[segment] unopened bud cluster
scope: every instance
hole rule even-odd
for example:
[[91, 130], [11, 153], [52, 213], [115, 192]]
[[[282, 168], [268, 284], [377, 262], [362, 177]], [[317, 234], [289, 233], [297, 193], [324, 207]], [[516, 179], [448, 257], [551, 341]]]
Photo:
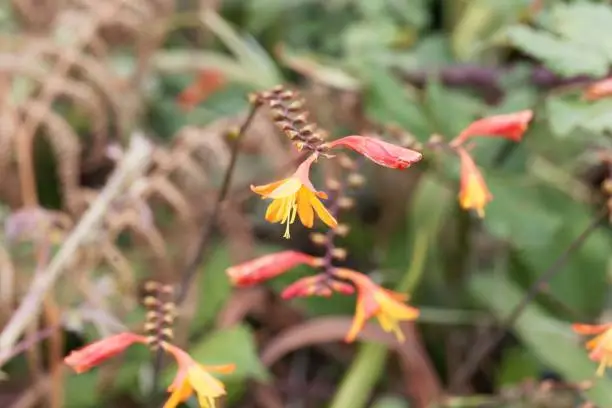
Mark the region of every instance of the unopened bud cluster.
[[145, 282], [145, 290], [146, 294], [143, 300], [143, 304], [147, 310], [144, 328], [146, 333], [149, 346], [152, 350], [157, 350], [160, 346], [162, 342], [170, 342], [173, 338], [173, 325], [176, 315], [176, 308], [173, 299], [173, 287], [169, 285], [165, 285], [154, 281]]
[[286, 89], [282, 86], [277, 86], [271, 90], [260, 93], [259, 98], [269, 106], [273, 121], [278, 128], [283, 131], [286, 136], [297, 145], [299, 149], [305, 148], [315, 151], [323, 143], [324, 135], [323, 131], [319, 129], [315, 123], [309, 121], [309, 113], [304, 107], [304, 100], [300, 98], [296, 92]]

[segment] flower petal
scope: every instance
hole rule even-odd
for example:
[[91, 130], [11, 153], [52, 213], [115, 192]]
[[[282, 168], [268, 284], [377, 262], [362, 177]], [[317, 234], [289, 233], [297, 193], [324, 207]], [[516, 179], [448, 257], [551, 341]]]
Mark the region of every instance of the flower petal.
[[327, 144], [328, 148], [345, 147], [355, 151], [361, 154], [372, 161], [382, 166], [397, 169], [404, 169], [409, 167], [422, 159], [422, 154], [416, 151], [389, 143], [379, 139], [371, 137], [353, 135], [338, 139]]
[[308, 228], [312, 228], [314, 221], [314, 211], [310, 203], [311, 197], [315, 194], [304, 188], [299, 190], [297, 200], [297, 211], [301, 222], [304, 226]]
[[584, 98], [589, 101], [593, 101], [607, 97], [612, 96], [612, 78], [606, 78], [608, 79], [601, 80], [594, 83], [587, 88], [584, 93]]
[[459, 202], [462, 208], [467, 210], [472, 209], [476, 211], [480, 217], [484, 217], [484, 208], [493, 198], [480, 171], [470, 155], [465, 149], [458, 147], [456, 150], [459, 155], [461, 163], [460, 176], [460, 181]]
[[337, 220], [333, 216], [315, 195], [311, 195], [309, 201], [317, 215], [326, 225], [334, 229], [338, 224]]
[[277, 276], [287, 271], [300, 264], [316, 265], [316, 258], [300, 252], [291, 250], [288, 250], [266, 255], [231, 267], [226, 270], [226, 273], [233, 284], [237, 286], [247, 286], [259, 283]]
[[452, 147], [456, 147], [462, 144], [468, 139], [475, 136], [493, 136], [502, 137], [516, 142], [520, 141], [527, 127], [533, 116], [533, 111], [529, 110], [525, 110], [508, 114], [503, 114], [486, 117], [473, 122], [466, 128], [450, 143]]
[[181, 382], [171, 390], [171, 394], [169, 398], [164, 405], [163, 408], [176, 408], [179, 404], [188, 400], [193, 393], [193, 389], [185, 376], [183, 381]]
[[573, 331], [579, 334], [586, 335], [592, 335], [601, 333], [608, 329], [612, 328], [612, 325], [610, 324], [591, 325], [585, 324], [576, 323], [571, 326]]
[[286, 204], [285, 205], [286, 199], [276, 199], [271, 202], [268, 207], [266, 211], [265, 216], [266, 221], [273, 223], [277, 223], [281, 221], [285, 216]]
[[296, 178], [291, 178], [287, 179], [282, 183], [275, 189], [266, 196], [266, 198], [270, 198], [274, 199], [285, 198], [293, 196], [297, 193], [302, 186], [302, 182]]

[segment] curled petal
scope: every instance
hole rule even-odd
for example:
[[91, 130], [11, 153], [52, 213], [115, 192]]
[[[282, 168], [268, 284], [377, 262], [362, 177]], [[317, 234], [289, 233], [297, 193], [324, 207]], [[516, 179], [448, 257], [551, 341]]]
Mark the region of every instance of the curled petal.
[[64, 362], [71, 367], [78, 373], [83, 373], [107, 359], [116, 355], [122, 352], [128, 347], [135, 343], [147, 344], [147, 341], [145, 337], [128, 332], [124, 332], [98, 341], [90, 344], [78, 350], [74, 351], [64, 359]]
[[612, 96], [612, 78], [608, 78], [603, 80], [596, 82], [588, 87], [587, 88], [584, 93], [584, 98], [589, 101], [593, 101], [607, 97]]
[[601, 333], [608, 329], [612, 327], [612, 325], [608, 324], [592, 325], [576, 323], [577, 324], [572, 324], [572, 330], [576, 333], [583, 335], [593, 335]]
[[299, 297], [319, 296], [326, 297], [330, 297], [334, 291], [343, 294], [352, 294], [354, 291], [354, 287], [344, 282], [338, 281], [326, 274], [317, 274], [317, 275], [305, 277], [298, 280], [286, 288], [281, 295], [283, 299], [289, 299]]
[[487, 136], [502, 137], [516, 142], [520, 141], [527, 127], [533, 116], [532, 110], [524, 110], [515, 113], [496, 115], [487, 117], [474, 121], [466, 128], [451, 142], [451, 146], [456, 147], [462, 144], [468, 139], [475, 136]]
[[484, 208], [493, 198], [479, 169], [469, 153], [462, 148], [456, 148], [461, 161], [460, 180], [459, 202], [462, 208], [468, 210], [470, 209], [475, 210], [480, 217], [484, 217]]
[[229, 268], [225, 271], [233, 285], [239, 286], [248, 286], [256, 284], [275, 277], [299, 265], [304, 264], [316, 266], [317, 258], [311, 256], [297, 251], [287, 250], [263, 256]]
[[397, 169], [404, 169], [409, 167], [422, 159], [422, 154], [416, 151], [389, 143], [379, 139], [371, 137], [353, 135], [341, 138], [328, 143], [326, 146], [332, 149], [338, 147], [345, 147], [355, 151], [361, 154], [372, 161], [382, 166]]

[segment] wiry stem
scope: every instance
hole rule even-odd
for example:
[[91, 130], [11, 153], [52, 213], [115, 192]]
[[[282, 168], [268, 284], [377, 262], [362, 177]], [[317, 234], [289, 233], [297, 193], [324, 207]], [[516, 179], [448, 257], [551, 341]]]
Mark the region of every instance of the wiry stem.
[[[189, 288], [208, 252], [210, 242], [222, 205], [227, 197], [238, 158], [241, 141], [255, 116], [261, 104], [258, 96], [255, 96], [251, 103], [250, 111], [240, 127], [236, 136], [232, 147], [230, 161], [226, 170], [224, 176], [216, 201], [211, 214], [207, 222], [203, 227], [198, 242], [194, 256], [189, 262], [182, 272], [178, 288], [176, 295], [175, 304], [178, 308], [185, 299], [188, 293]], [[158, 389], [164, 353], [163, 349], [159, 348], [156, 353], [153, 366], [153, 384], [150, 397], [150, 406], [154, 406]]]
[[547, 270], [543, 272], [531, 286], [518, 304], [501, 324], [499, 329], [493, 336], [484, 338], [475, 345], [463, 364], [455, 373], [450, 382], [450, 389], [453, 390], [457, 389], [469, 379], [478, 368], [481, 361], [485, 357], [494, 349], [505, 336], [508, 328], [512, 326], [521, 315], [528, 305], [537, 295], [542, 289], [557, 273], [561, 271], [570, 257], [584, 244], [587, 239], [607, 217], [608, 213], [607, 209], [600, 213], [570, 245], [566, 249]]

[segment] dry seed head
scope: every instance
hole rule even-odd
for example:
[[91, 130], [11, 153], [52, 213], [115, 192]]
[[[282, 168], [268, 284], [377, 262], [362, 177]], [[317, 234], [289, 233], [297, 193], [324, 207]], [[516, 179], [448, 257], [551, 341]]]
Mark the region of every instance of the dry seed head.
[[364, 176], [358, 173], [351, 173], [348, 177], [347, 181], [348, 183], [351, 187], [360, 187], [364, 185], [366, 180]]
[[350, 227], [346, 224], [338, 224], [334, 230], [335, 234], [342, 237], [346, 237], [350, 231]]
[[310, 234], [310, 240], [316, 245], [325, 245], [328, 241], [327, 236], [321, 233], [315, 232]]
[[146, 281], [144, 285], [144, 290], [147, 292], [153, 292], [159, 290], [161, 284], [155, 281]]
[[144, 327], [145, 332], [150, 333], [148, 334], [153, 334], [157, 331], [158, 325], [154, 322], [145, 322]]
[[284, 86], [281, 84], [274, 86], [271, 91], [272, 93], [279, 94], [285, 90]]
[[146, 296], [143, 300], [143, 302], [144, 306], [148, 308], [152, 308], [157, 306], [161, 303], [160, 302], [156, 297], [152, 296]]
[[148, 322], [154, 322], [158, 319], [159, 315], [160, 314], [156, 311], [152, 310], [148, 311], [147, 311], [145, 319]]
[[160, 291], [162, 293], [167, 294], [169, 295], [174, 293], [174, 287], [171, 285], [163, 285]]
[[612, 179], [608, 178], [602, 182], [601, 187], [602, 191], [607, 195], [612, 195]]
[[342, 261], [346, 259], [347, 255], [347, 250], [343, 248], [334, 248], [331, 252], [333, 258], [337, 260]]
[[290, 112], [292, 112], [296, 113], [302, 111], [304, 107], [304, 101], [302, 100], [294, 100], [288, 105], [286, 109]]
[[172, 340], [174, 337], [173, 330], [170, 328], [164, 328], [161, 332], [161, 333], [166, 340]]
[[325, 265], [325, 261], [321, 258], [313, 258], [311, 262], [311, 266], [316, 268], [318, 267], [322, 267]]
[[286, 101], [288, 101], [294, 99], [296, 96], [295, 92], [294, 92], [291, 90], [285, 90], [285, 91], [279, 94], [278, 96], [281, 100]]
[[338, 203], [339, 207], [342, 209], [349, 209], [353, 207], [354, 205], [354, 201], [352, 198], [348, 197], [340, 197]]
[[328, 179], [326, 182], [326, 186], [328, 190], [335, 191], [339, 191], [341, 187], [341, 184], [338, 180], [334, 179]]

